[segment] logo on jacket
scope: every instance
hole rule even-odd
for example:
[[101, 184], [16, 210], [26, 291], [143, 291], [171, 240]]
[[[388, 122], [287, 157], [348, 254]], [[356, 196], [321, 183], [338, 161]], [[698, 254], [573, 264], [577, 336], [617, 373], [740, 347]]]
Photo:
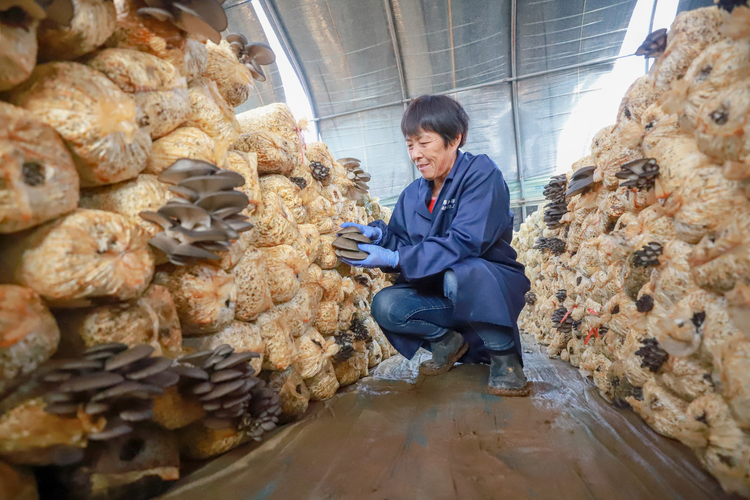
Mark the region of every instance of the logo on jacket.
[[441, 208], [442, 211], [448, 210], [452, 210], [456, 208], [456, 199], [451, 199], [449, 200], [447, 199], [443, 201], [443, 204]]

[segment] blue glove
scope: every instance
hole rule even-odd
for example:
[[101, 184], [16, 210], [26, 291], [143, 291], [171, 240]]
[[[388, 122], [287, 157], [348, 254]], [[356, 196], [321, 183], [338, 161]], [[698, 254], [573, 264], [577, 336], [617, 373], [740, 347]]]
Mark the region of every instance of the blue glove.
[[396, 268], [399, 263], [399, 255], [397, 251], [392, 251], [376, 245], [360, 243], [358, 245], [359, 249], [369, 253], [368, 257], [362, 260], [356, 260], [354, 261], [342, 258], [340, 260], [351, 266], [356, 267], [372, 268], [377, 267], [385, 267]]
[[381, 239], [382, 239], [383, 233], [381, 229], [377, 227], [373, 227], [359, 224], [351, 222], [346, 222], [341, 224], [341, 228], [352, 227], [356, 227], [360, 230], [363, 235], [367, 237], [375, 244], [379, 244]]

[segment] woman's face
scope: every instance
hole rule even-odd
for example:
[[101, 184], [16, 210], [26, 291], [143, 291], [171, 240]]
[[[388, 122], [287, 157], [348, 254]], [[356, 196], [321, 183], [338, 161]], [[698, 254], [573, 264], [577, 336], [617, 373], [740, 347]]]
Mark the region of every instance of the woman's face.
[[455, 161], [457, 151], [460, 140], [460, 136], [457, 138], [446, 147], [441, 136], [434, 132], [426, 131], [421, 131], [418, 135], [412, 136], [406, 140], [410, 157], [425, 180], [437, 180], [441, 181], [445, 179], [450, 171]]

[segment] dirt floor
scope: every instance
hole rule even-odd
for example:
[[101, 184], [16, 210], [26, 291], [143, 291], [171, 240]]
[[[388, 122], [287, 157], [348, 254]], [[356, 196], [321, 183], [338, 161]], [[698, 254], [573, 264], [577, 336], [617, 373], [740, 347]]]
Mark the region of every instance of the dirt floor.
[[177, 484], [162, 498], [166, 500], [365, 499], [595, 499], [618, 500], [651, 499], [720, 500], [736, 498], [723, 493], [717, 482], [704, 472], [691, 452], [679, 443], [657, 435], [631, 411], [610, 408], [590, 381], [583, 379], [574, 367], [539, 353], [526, 354], [526, 373], [536, 386], [530, 398], [501, 398], [484, 394], [488, 367], [461, 365], [442, 377], [417, 378], [415, 361], [410, 363], [395, 357], [380, 366], [373, 378], [367, 378], [323, 404], [314, 405], [302, 421], [285, 427], [263, 444], [236, 449], [203, 466]]

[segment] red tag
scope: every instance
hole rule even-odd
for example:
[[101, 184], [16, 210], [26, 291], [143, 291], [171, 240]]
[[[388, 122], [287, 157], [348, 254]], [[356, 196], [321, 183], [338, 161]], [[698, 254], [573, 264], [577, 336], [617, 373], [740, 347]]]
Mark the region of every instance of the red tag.
[[570, 310], [568, 310], [562, 319], [560, 323], [564, 323], [565, 321], [571, 313], [573, 309], [574, 309], [578, 306], [574, 305]]
[[587, 308], [587, 312], [593, 315], [597, 315], [598, 317], [598, 313], [594, 310], [590, 308]]
[[590, 340], [592, 335], [593, 335], [597, 338], [599, 338], [598, 332], [598, 328], [595, 327], [591, 329], [586, 338], [584, 342], [584, 346], [588, 344]]

